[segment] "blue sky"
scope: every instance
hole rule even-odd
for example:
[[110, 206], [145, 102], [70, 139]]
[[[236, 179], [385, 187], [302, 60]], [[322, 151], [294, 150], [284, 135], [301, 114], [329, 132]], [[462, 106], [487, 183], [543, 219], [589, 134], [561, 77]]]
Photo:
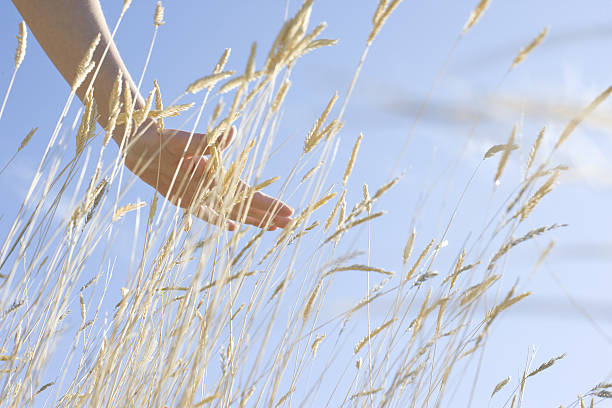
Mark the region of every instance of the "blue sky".
[[[390, 214], [374, 225], [372, 263], [393, 270], [401, 267], [401, 250], [411, 229], [419, 198], [434, 182], [436, 187], [414, 225], [419, 233], [418, 246], [439, 234], [469, 176], [491, 144], [505, 143], [514, 123], [521, 123], [520, 153], [515, 154], [499, 189], [492, 194], [496, 161], [485, 162], [477, 174], [447, 239], [458, 248], [469, 233], [481, 230], [486, 210], [498, 207], [515, 186], [530, 145], [543, 125], [549, 128], [545, 145], [550, 149], [567, 120], [567, 110], [580, 109], [612, 83], [612, 4], [608, 1], [493, 1], [482, 20], [459, 42], [394, 175], [405, 172], [402, 182], [378, 205]], [[612, 282], [612, 173], [611, 104], [607, 101], [575, 133], [555, 160], [572, 167], [556, 191], [537, 209], [527, 226], [532, 228], [557, 222], [570, 224], [512, 255], [506, 283], [521, 277], [521, 288], [534, 291], [534, 295], [498, 321], [486, 349], [474, 406], [484, 406], [494, 384], [511, 374], [516, 380], [532, 344], [538, 349], [534, 365], [567, 351], [568, 356], [553, 369], [534, 380], [526, 394], [527, 406], [565, 405], [597, 383], [611, 378], [612, 327], [610, 289]], [[349, 202], [359, 199], [364, 181], [373, 189], [388, 180], [418, 109], [448, 57], [475, 1], [403, 2], [373, 44], [348, 110], [337, 162], [331, 176], [340, 177], [356, 136], [363, 131], [364, 139], [350, 184]], [[156, 77], [168, 100], [180, 94], [193, 79], [208, 73], [225, 47], [233, 48], [228, 68], [242, 70], [253, 40], [259, 43], [259, 65], [283, 20], [287, 3], [281, 0], [208, 2], [186, 0], [166, 4], [166, 24], [162, 26], [144, 84], [147, 91]], [[266, 170], [268, 176], [280, 174], [298, 158], [304, 134], [334, 91], [345, 93], [364, 46], [376, 2], [339, 0], [316, 2], [311, 22], [328, 21], [323, 37], [340, 39], [339, 45], [307, 55], [295, 68], [278, 135], [285, 142]], [[1, 176], [0, 231], [5, 232], [33, 172], [70, 89], [30, 35], [27, 53], [0, 124], [0, 166], [5, 164], [30, 128], [38, 126], [41, 130], [16, 162]], [[153, 1], [134, 1], [117, 36], [118, 47], [133, 77], [141, 70], [152, 33]], [[0, 6], [0, 94], [4, 92], [10, 78], [19, 14], [8, 1]], [[506, 76], [506, 71], [517, 51], [548, 25], [550, 36], [522, 65]], [[346, 292], [365, 291], [365, 282], [353, 282], [354, 287], [332, 288], [335, 310], [345, 309], [353, 300]], [[534, 276], [529, 275], [539, 254], [551, 237], [558, 243], [548, 259]], [[120, 11], [116, 1], [101, 0], [108, 22], [114, 22]], [[462, 155], [461, 149], [478, 114], [483, 117]], [[473, 382], [467, 379], [458, 387], [458, 400], [463, 402]], [[152, 191], [136, 182], [133, 195], [148, 198]], [[454, 175], [449, 173], [449, 165], [460, 159]], [[295, 0], [289, 2], [290, 12], [298, 7]], [[73, 118], [79, 106], [75, 104], [68, 118]], [[363, 238], [354, 244], [362, 249], [366, 242]]]

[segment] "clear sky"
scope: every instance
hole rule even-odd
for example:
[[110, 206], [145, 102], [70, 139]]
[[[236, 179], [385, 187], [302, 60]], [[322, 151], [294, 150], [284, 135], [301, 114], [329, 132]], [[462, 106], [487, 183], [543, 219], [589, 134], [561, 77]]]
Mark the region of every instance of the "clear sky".
[[[401, 268], [401, 250], [413, 226], [419, 231], [419, 247], [431, 237], [439, 235], [473, 169], [491, 145], [505, 143], [514, 123], [521, 123], [520, 152], [514, 155], [507, 171], [510, 175], [493, 194], [494, 161], [483, 163], [449, 234], [452, 257], [468, 235], [481, 230], [487, 212], [497, 208], [515, 187], [530, 145], [543, 125], [549, 128], [545, 145], [550, 148], [568, 119], [568, 111], [581, 108], [612, 83], [612, 3], [605, 1], [538, 0], [494, 1], [480, 22], [457, 44], [457, 38], [476, 1], [446, 0], [426, 2], [403, 2], [375, 40], [346, 113], [340, 151], [331, 175], [340, 176], [357, 134], [363, 131], [364, 139], [350, 184], [349, 202], [358, 201], [364, 181], [372, 190], [393, 176], [405, 173], [400, 184], [378, 204], [390, 213], [373, 226], [372, 263], [392, 270]], [[556, 191], [541, 204], [525, 227], [565, 223], [570, 226], [545, 236], [512, 255], [504, 282], [509, 286], [520, 276], [520, 287], [535, 294], [497, 321], [485, 351], [473, 406], [485, 406], [494, 384], [509, 375], [518, 378], [531, 345], [538, 350], [534, 365], [567, 351], [568, 357], [529, 385], [525, 400], [528, 407], [569, 405], [577, 395], [612, 376], [612, 218], [609, 213], [612, 206], [612, 103], [606, 102], [578, 129], [554, 161], [572, 167]], [[225, 47], [233, 48], [228, 68], [242, 70], [252, 42], [258, 41], [260, 65], [285, 15], [285, 0], [204, 2], [199, 0], [166, 3], [166, 25], [162, 26], [144, 83], [147, 92], [156, 77], [168, 99], [178, 96], [192, 80], [209, 72]], [[328, 21], [323, 38], [339, 38], [339, 45], [307, 55], [295, 68], [278, 135], [282, 143], [266, 171], [270, 177], [285, 171], [299, 155], [305, 133], [333, 92], [345, 93], [364, 46], [376, 1], [316, 1], [311, 22]], [[7, 162], [31, 127], [41, 128], [19, 159], [0, 176], [0, 231], [4, 237], [70, 89], [30, 35], [26, 58], [19, 72], [5, 112], [0, 121], [0, 166]], [[118, 48], [134, 78], [142, 68], [152, 33], [153, 1], [135, 0], [117, 36]], [[0, 12], [0, 96], [11, 78], [19, 15], [10, 2], [1, 3]], [[354, 300], [348, 293], [365, 293], [365, 282], [355, 281], [332, 288], [331, 315], [350, 306]], [[550, 36], [515, 71], [505, 75], [515, 53], [548, 25]], [[448, 58], [448, 64], [402, 156], [398, 155], [410, 134], [416, 113]], [[535, 275], [530, 275], [537, 258], [553, 237], [557, 246]], [[470, 376], [459, 386], [454, 406], [464, 406], [473, 382]], [[101, 0], [108, 22], [115, 22], [120, 10], [119, 1]], [[151, 189], [137, 182], [133, 195], [150, 198]], [[435, 185], [416, 221], [414, 217], [424, 195]], [[354, 243], [357, 249], [367, 248], [365, 237]], [[476, 117], [481, 122], [468, 141]], [[295, 11], [298, 1], [289, 0], [289, 11]], [[117, 289], [122, 286], [121, 276], [115, 275]], [[75, 104], [70, 117], [71, 121], [80, 105]]]

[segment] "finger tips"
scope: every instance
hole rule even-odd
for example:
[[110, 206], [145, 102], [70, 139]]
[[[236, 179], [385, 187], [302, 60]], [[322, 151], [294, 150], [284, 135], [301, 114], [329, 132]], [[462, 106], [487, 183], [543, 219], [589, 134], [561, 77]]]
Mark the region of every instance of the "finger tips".
[[281, 205], [279, 209], [278, 214], [284, 217], [290, 217], [294, 212], [293, 208], [292, 208], [287, 205], [283, 203], [281, 203]]
[[272, 217], [268, 213], [264, 214], [261, 214], [251, 217], [258, 220], [259, 224], [264, 225], [268, 225], [277, 227], [284, 228], [291, 222], [291, 218], [287, 217], [276, 216]]
[[260, 228], [264, 228], [270, 231], [280, 228], [284, 228], [291, 222], [292, 218], [277, 215], [267, 212], [252, 208], [250, 208], [245, 212], [245, 208], [235, 208], [230, 212], [229, 217], [236, 222], [256, 226]]
[[284, 228], [290, 223], [292, 219], [288, 217], [286, 217], [276, 216], [273, 221], [274, 225], [278, 226], [279, 227]]
[[252, 206], [261, 210], [268, 212], [272, 212], [281, 216], [286, 217], [290, 217], [294, 211], [291, 207], [279, 200], [269, 196], [259, 191], [253, 194]]

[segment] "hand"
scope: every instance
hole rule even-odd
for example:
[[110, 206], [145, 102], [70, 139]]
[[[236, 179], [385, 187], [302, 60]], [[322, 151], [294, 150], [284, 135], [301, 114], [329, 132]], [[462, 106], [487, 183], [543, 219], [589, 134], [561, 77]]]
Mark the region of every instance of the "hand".
[[[210, 223], [218, 225], [222, 222], [217, 211], [209, 206], [194, 203], [196, 196], [201, 197], [200, 185], [206, 185], [206, 166], [210, 158], [205, 148], [208, 142], [206, 135], [195, 133], [189, 142], [190, 132], [166, 129], [159, 133], [156, 126], [150, 125], [138, 139], [128, 147], [125, 162], [127, 167], [144, 181], [153, 187], [174, 204], [191, 211], [198, 217]], [[225, 221], [224, 225], [229, 231], [239, 227], [236, 221], [273, 230], [279, 227], [283, 228], [291, 221], [292, 209], [281, 201], [260, 192], [255, 192], [250, 199], [250, 205], [246, 209], [246, 200], [233, 206], [228, 213], [229, 220]], [[235, 126], [221, 138], [219, 149], [226, 149], [236, 132]], [[249, 186], [240, 179], [237, 192], [248, 192]], [[209, 181], [208, 188], [213, 187]]]

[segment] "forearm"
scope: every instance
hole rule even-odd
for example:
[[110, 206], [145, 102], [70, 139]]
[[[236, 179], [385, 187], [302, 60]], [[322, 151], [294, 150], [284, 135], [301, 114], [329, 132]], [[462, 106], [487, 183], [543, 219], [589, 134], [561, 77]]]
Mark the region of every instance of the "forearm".
[[[99, 123], [105, 127], [109, 116], [108, 103], [117, 73], [121, 71], [136, 101], [136, 108], [142, 107], [143, 102], [129, 73], [124, 64], [116, 47], [112, 42], [111, 35], [98, 0], [12, 0], [15, 5], [42, 47], [58, 70], [67, 82], [72, 85], [76, 74], [77, 66], [85, 54], [94, 38], [100, 33], [101, 40], [94, 54], [94, 61], [98, 64], [108, 44], [111, 44], [94, 82], [94, 96], [98, 105]], [[83, 101], [94, 70], [89, 75], [76, 92], [79, 98]], [[116, 135], [114, 140], [119, 141]], [[120, 131], [114, 134], [119, 135]]]

